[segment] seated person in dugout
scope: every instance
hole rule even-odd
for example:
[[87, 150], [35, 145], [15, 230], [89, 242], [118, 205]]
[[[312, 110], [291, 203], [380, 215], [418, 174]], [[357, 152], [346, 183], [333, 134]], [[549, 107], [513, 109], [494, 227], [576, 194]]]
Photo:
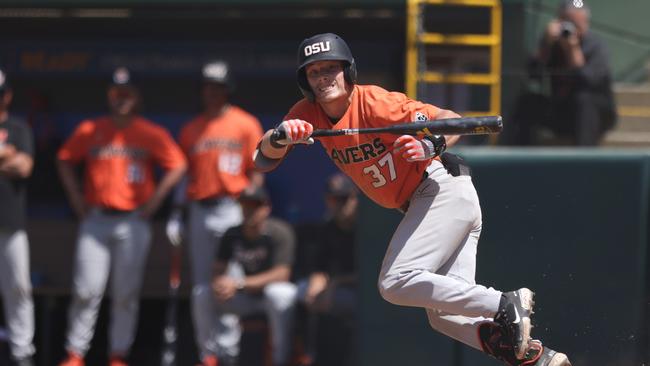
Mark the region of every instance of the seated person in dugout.
[[[216, 256], [212, 286], [216, 300], [216, 311], [218, 316], [227, 313], [243, 316], [261, 312], [267, 315], [271, 332], [272, 356], [274, 366], [288, 366], [291, 350], [291, 334], [297, 290], [295, 285], [289, 281], [294, 257], [295, 237], [293, 230], [289, 224], [279, 219], [270, 217], [271, 205], [267, 192], [261, 187], [251, 186], [242, 192], [239, 199], [242, 208], [243, 220], [242, 224], [229, 229], [224, 235]], [[238, 277], [227, 272], [228, 265], [239, 265], [243, 273]]]

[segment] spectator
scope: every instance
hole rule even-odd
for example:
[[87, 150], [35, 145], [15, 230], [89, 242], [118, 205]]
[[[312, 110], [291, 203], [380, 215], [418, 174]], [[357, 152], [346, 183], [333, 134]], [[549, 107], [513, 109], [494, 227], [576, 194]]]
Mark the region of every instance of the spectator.
[[35, 351], [33, 344], [34, 330], [34, 309], [30, 279], [28, 238], [25, 230], [26, 220], [26, 179], [31, 175], [33, 166], [33, 138], [31, 130], [25, 122], [10, 115], [8, 111], [13, 95], [4, 71], [0, 70], [0, 200], [2, 204], [0, 210], [0, 291], [3, 300], [5, 320], [7, 324], [12, 361], [17, 366], [33, 366], [32, 357]]
[[557, 18], [549, 22], [530, 65], [532, 76], [539, 79], [546, 72], [550, 77], [550, 100], [533, 95], [529, 95], [520, 99], [514, 118], [522, 129], [523, 142], [527, 143], [535, 128], [524, 124], [537, 124], [544, 125], [561, 138], [568, 139], [570, 144], [585, 146], [598, 145], [604, 133], [613, 127], [616, 121], [616, 109], [612, 91], [611, 75], [607, 52], [603, 41], [590, 31], [590, 10], [582, 0], [562, 0], [558, 9]]
[[[278, 219], [270, 217], [271, 207], [268, 195], [263, 188], [252, 186], [243, 191], [240, 197], [243, 214], [243, 221], [241, 225], [229, 229], [224, 235], [216, 257], [214, 278], [212, 284], [217, 304], [217, 314], [232, 313], [243, 316], [259, 312], [266, 313], [270, 326], [273, 356], [274, 366], [284, 366], [288, 364], [291, 351], [291, 332], [293, 320], [293, 313], [297, 290], [294, 284], [289, 281], [294, 254], [295, 240], [294, 232], [288, 224]], [[241, 266], [244, 275], [237, 277], [227, 274], [226, 270], [228, 262], [233, 262]]]
[[[125, 68], [116, 69], [107, 93], [110, 115], [93, 120], [83, 121], [58, 152], [58, 170], [70, 204], [81, 221], [78, 235], [73, 278], [73, 291], [65, 346], [69, 356], [59, 365], [64, 366], [84, 365], [84, 356], [88, 350], [93, 336], [97, 315], [110, 273], [111, 277], [111, 321], [109, 327], [110, 366], [126, 366], [126, 361], [136, 330], [140, 291], [147, 257], [151, 242], [151, 232], [149, 221], [168, 193], [184, 174], [186, 166], [182, 152], [166, 130], [137, 114], [140, 98]], [[83, 195], [75, 173], [75, 165], [83, 162], [85, 167]], [[154, 181], [153, 162], [166, 170], [157, 185]]]
[[[222, 363], [237, 357], [240, 334], [237, 317], [231, 314], [215, 319], [214, 300], [210, 287], [214, 254], [218, 249], [221, 237], [228, 228], [240, 224], [242, 219], [241, 209], [236, 198], [248, 184], [262, 185], [263, 175], [253, 170], [252, 154], [262, 133], [261, 123], [255, 117], [229, 102], [233, 82], [231, 70], [225, 62], [215, 61], [205, 64], [202, 74], [203, 83], [202, 92], [204, 112], [184, 125], [180, 134], [180, 144], [189, 162], [187, 184], [180, 184], [175, 193], [176, 209], [172, 212], [167, 227], [167, 233], [171, 243], [180, 244], [183, 233], [182, 212], [188, 199], [188, 238], [192, 275], [193, 289], [191, 299], [195, 336], [203, 365], [208, 366], [216, 365], [218, 354]], [[215, 332], [220, 336], [216, 340], [211, 337]]]
[[[350, 352], [353, 348], [348, 345], [354, 338], [354, 316], [357, 304], [357, 279], [356, 244], [355, 240], [358, 199], [358, 192], [351, 180], [341, 173], [337, 173], [329, 178], [324, 197], [329, 217], [317, 231], [314, 261], [314, 266], [305, 285], [301, 283], [299, 297], [308, 308], [307, 351], [309, 358], [319, 364], [351, 365], [353, 358]], [[335, 342], [333, 337], [324, 337], [322, 330], [333, 324], [342, 325], [345, 331], [338, 335], [344, 342]], [[323, 349], [317, 339], [327, 338], [327, 345], [336, 345], [346, 349]], [[318, 352], [318, 347], [323, 352]]]

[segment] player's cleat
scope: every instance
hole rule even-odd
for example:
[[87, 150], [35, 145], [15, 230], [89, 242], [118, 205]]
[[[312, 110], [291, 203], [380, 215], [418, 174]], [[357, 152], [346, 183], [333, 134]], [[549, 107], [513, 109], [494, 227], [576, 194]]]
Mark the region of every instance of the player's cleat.
[[83, 357], [73, 352], [69, 351], [67, 357], [64, 361], [59, 364], [59, 366], [85, 366], [85, 363]]
[[530, 339], [531, 327], [531, 316], [533, 312], [534, 301], [533, 300], [534, 293], [526, 287], [512, 292], [503, 293], [499, 309], [494, 319], [497, 322], [501, 323], [508, 331], [513, 343], [516, 358], [522, 360], [526, 355]]
[[509, 366], [519, 366], [520, 360], [515, 357], [513, 345], [507, 329], [502, 324], [494, 322], [484, 322], [479, 325], [478, 330], [478, 336], [482, 349], [485, 353]]
[[111, 356], [109, 362], [109, 366], [128, 366], [128, 365], [124, 358], [119, 356]]
[[203, 358], [201, 363], [195, 366], [218, 366], [219, 363], [217, 357], [214, 355], [208, 355]]
[[520, 366], [571, 366], [570, 362], [565, 354], [553, 350], [547, 347], [543, 346], [541, 341], [537, 340], [531, 340], [529, 343], [529, 349], [524, 359], [520, 364]]

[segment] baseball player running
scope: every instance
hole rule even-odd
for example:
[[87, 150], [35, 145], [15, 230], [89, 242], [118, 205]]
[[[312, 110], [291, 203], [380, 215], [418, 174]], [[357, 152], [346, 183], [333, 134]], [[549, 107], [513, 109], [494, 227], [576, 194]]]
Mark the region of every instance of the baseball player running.
[[35, 351], [33, 346], [34, 328], [34, 309], [29, 271], [29, 244], [25, 229], [26, 209], [26, 178], [30, 176], [33, 168], [33, 139], [31, 131], [26, 123], [10, 115], [8, 111], [13, 95], [5, 74], [0, 69], [0, 200], [1, 204], [0, 209], [0, 291], [4, 307], [4, 316], [8, 330], [10, 350], [13, 364], [19, 366], [33, 366], [32, 357]]
[[255, 171], [252, 156], [256, 146], [263, 133], [260, 122], [253, 116], [242, 109], [229, 103], [233, 83], [232, 74], [228, 64], [222, 61], [213, 61], [204, 65], [202, 72], [202, 95], [204, 112], [184, 125], [180, 133], [180, 145], [187, 158], [189, 166], [186, 191], [181, 183], [177, 189], [175, 196], [179, 209], [173, 212], [167, 226], [167, 233], [171, 242], [178, 244], [181, 240], [182, 216], [180, 207], [188, 200], [188, 236], [193, 285], [191, 299], [195, 336], [203, 366], [217, 365], [217, 353], [223, 366], [238, 356], [240, 332], [237, 316], [230, 314], [216, 317], [214, 297], [211, 286], [214, 257], [217, 252], [220, 240], [227, 229], [242, 222], [242, 213], [237, 197], [250, 183], [260, 187], [264, 176]]
[[[482, 225], [479, 201], [466, 167], [462, 166], [462, 159], [442, 152], [457, 141], [460, 136], [417, 137], [406, 135], [396, 137], [388, 134], [361, 134], [321, 138], [321, 143], [332, 160], [371, 199], [383, 207], [400, 209], [404, 216], [391, 239], [381, 268], [378, 285], [382, 297], [393, 304], [425, 308], [431, 326], [442, 333], [512, 365], [570, 366], [566, 355], [554, 351], [530, 339], [533, 292], [526, 288], [506, 293], [475, 283], [476, 251]], [[267, 131], [260, 143], [255, 158], [256, 166], [263, 171], [275, 169], [295, 143], [312, 144], [312, 129], [334, 129], [379, 127], [411, 121], [459, 117], [456, 113], [411, 99], [400, 93], [387, 91], [377, 86], [356, 85], [356, 66], [350, 50], [344, 40], [328, 32], [303, 40], [298, 51], [298, 85], [305, 98], [294, 105], [276, 129], [284, 132], [287, 138], [279, 140], [273, 138], [273, 130]]]
[[[81, 221], [78, 235], [73, 278], [73, 296], [70, 308], [66, 341], [67, 357], [59, 366], [82, 366], [92, 338], [99, 308], [110, 274], [111, 278], [111, 321], [109, 327], [110, 366], [124, 366], [135, 334], [139, 304], [139, 295], [151, 239], [149, 220], [169, 192], [185, 173], [186, 165], [182, 152], [165, 129], [140, 116], [136, 112], [140, 99], [137, 89], [131, 84], [128, 70], [121, 68], [114, 73], [113, 82], [108, 89], [109, 116], [83, 121], [58, 152], [58, 170], [71, 205]], [[83, 162], [85, 166], [83, 195], [75, 173], [75, 165]], [[166, 170], [156, 186], [154, 179], [154, 163]]]

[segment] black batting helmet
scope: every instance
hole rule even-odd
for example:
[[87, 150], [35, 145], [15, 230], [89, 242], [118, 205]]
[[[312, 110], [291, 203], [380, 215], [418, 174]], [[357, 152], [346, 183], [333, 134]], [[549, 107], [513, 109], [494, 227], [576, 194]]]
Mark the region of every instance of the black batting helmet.
[[307, 80], [305, 69], [307, 65], [317, 61], [332, 60], [337, 60], [344, 61], [346, 64], [344, 71], [345, 80], [351, 84], [355, 84], [357, 75], [356, 65], [350, 49], [344, 40], [336, 34], [330, 33], [325, 33], [313, 36], [302, 41], [299, 47], [298, 54], [298, 64], [297, 75], [298, 85], [302, 93], [310, 101], [314, 101], [314, 94]]

